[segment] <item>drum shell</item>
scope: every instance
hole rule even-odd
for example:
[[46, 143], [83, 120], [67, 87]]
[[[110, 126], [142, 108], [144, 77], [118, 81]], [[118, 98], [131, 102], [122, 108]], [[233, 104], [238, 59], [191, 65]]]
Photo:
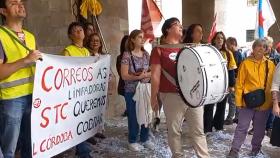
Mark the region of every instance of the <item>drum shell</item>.
[[214, 47], [210, 45], [200, 45], [196, 46], [185, 47], [181, 49], [177, 57], [177, 72], [176, 81], [179, 88], [179, 92], [186, 104], [192, 107], [198, 107], [203, 105], [216, 103], [220, 101], [224, 98], [227, 93], [228, 85], [228, 78], [227, 63], [219, 51]]

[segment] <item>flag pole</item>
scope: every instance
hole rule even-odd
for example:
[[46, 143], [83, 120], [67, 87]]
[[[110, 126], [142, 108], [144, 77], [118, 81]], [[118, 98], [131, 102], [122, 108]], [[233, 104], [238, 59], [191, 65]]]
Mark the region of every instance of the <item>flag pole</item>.
[[279, 34], [280, 32], [280, 27], [277, 20], [276, 19], [276, 23], [278, 30]]
[[106, 54], [109, 54], [106, 43], [105, 42], [103, 34], [100, 26], [96, 15], [93, 15], [94, 21], [96, 22], [97, 26], [98, 29], [101, 37], [102, 42], [104, 46]]

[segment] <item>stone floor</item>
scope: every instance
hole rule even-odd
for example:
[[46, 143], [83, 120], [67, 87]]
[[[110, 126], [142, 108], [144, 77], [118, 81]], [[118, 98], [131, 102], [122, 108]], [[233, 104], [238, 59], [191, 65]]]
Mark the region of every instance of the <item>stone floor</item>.
[[[167, 158], [171, 157], [171, 153], [167, 143], [167, 132], [165, 123], [161, 124], [159, 132], [154, 133], [153, 140], [155, 144], [155, 150], [153, 151], [146, 149], [140, 152], [132, 152], [127, 149], [127, 122], [126, 118], [119, 117], [113, 120], [107, 121], [105, 134], [108, 137], [104, 140], [97, 140], [99, 141], [97, 145], [92, 146], [93, 150], [91, 154], [95, 158], [159, 158]], [[213, 158], [223, 158], [228, 152], [230, 148], [231, 142], [233, 137], [233, 133], [236, 125], [232, 125], [228, 126], [225, 126], [225, 130], [222, 132], [214, 132], [206, 137], [207, 139], [210, 155]], [[264, 155], [258, 156], [260, 158], [279, 158], [280, 152], [280, 148], [272, 147], [269, 143], [268, 137], [265, 137], [263, 144], [263, 149]], [[183, 141], [183, 147], [186, 158], [196, 158], [195, 154], [188, 141], [188, 137], [186, 133], [183, 133], [182, 139]], [[247, 154], [249, 153], [251, 145], [250, 144], [251, 136], [248, 136], [242, 148], [240, 153], [240, 157], [248, 158]], [[74, 149], [71, 149], [55, 157], [56, 158], [75, 158], [74, 152], [75, 153]], [[183, 127], [183, 132], [188, 127], [186, 122]]]

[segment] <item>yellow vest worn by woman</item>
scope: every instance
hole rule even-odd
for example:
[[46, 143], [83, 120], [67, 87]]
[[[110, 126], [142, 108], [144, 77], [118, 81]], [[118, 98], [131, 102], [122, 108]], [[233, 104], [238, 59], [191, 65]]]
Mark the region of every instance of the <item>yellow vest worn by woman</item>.
[[80, 48], [74, 45], [70, 45], [66, 47], [64, 51], [64, 56], [67, 56], [80, 57], [90, 56], [90, 54], [88, 50], [84, 47]]
[[[12, 99], [27, 95], [32, 94], [33, 90], [34, 73], [35, 67], [34, 65], [23, 68], [17, 71], [11, 75], [7, 78], [2, 80], [0, 80], [0, 99]], [[7, 59], [6, 63], [12, 63], [27, 56], [29, 52], [21, 45], [11, 38], [6, 32], [1, 29], [0, 30], [0, 40], [3, 46], [4, 51], [7, 58], [5, 59]], [[24, 30], [23, 31], [24, 35], [25, 33], [25, 42], [27, 47], [33, 50], [35, 50], [36, 47], [35, 38], [32, 34]], [[6, 28], [9, 32], [17, 38], [18, 38], [16, 34], [12, 31]]]

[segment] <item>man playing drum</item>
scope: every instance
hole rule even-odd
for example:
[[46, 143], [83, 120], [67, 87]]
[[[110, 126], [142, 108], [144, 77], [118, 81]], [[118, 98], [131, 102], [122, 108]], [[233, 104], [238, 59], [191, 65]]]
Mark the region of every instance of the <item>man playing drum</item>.
[[[192, 141], [194, 149], [198, 157], [204, 158], [209, 157], [207, 144], [205, 136], [203, 130], [203, 107], [191, 108], [184, 103], [178, 92], [175, 84], [166, 77], [166, 74], [170, 74], [171, 79], [176, 75], [176, 57], [180, 49], [181, 48], [156, 47], [152, 50], [151, 59], [151, 74], [152, 72], [151, 81], [152, 90], [151, 95], [151, 103], [154, 111], [158, 110], [157, 94], [160, 93], [160, 96], [163, 103], [163, 108], [166, 116], [168, 132], [168, 142], [172, 152], [172, 157], [184, 157], [181, 142], [182, 125], [184, 118], [189, 124], [189, 131]], [[182, 26], [177, 18], [170, 18], [165, 21], [162, 27], [162, 31], [166, 44], [171, 46], [180, 43], [182, 35]]]

